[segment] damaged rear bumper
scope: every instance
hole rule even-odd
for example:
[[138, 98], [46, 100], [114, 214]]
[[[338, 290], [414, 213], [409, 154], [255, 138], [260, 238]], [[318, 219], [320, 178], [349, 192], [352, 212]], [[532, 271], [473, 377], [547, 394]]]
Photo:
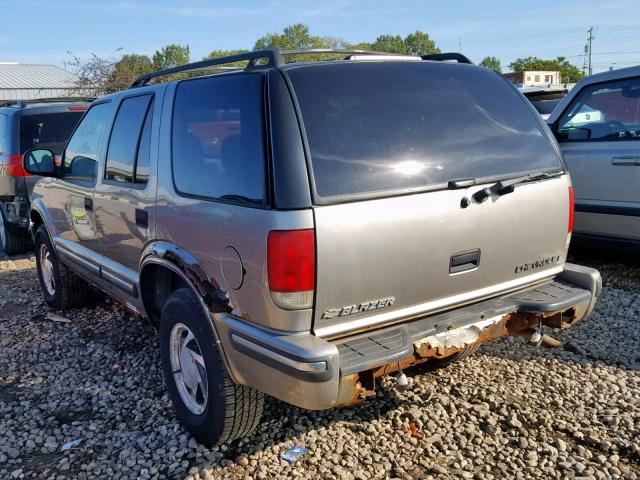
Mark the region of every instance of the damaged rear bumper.
[[307, 333], [290, 334], [262, 329], [224, 314], [215, 320], [231, 374], [237, 382], [249, 385], [289, 403], [308, 409], [321, 409], [356, 403], [372, 393], [376, 378], [407, 367], [450, 356], [470, 346], [509, 335], [516, 335], [528, 338], [542, 326], [565, 329], [584, 319], [591, 313], [602, 290], [601, 276], [597, 270], [572, 264], [566, 264], [563, 272], [554, 278], [540, 284], [460, 308], [420, 319], [337, 340], [329, 341]]

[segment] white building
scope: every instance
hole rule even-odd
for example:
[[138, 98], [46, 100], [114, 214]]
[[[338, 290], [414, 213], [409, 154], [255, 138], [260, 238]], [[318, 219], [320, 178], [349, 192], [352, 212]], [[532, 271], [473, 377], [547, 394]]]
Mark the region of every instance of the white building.
[[554, 85], [562, 85], [561, 73], [558, 71], [522, 71], [518, 72], [509, 72], [502, 75], [516, 85], [547, 87]]
[[32, 99], [76, 96], [80, 93], [75, 86], [78, 80], [77, 76], [53, 65], [20, 64], [16, 63], [0, 63], [0, 100], [15, 100], [19, 99], [28, 100]]

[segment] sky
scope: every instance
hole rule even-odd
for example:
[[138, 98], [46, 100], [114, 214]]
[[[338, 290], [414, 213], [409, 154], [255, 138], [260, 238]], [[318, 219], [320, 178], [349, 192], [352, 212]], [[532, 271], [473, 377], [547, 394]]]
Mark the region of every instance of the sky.
[[350, 42], [373, 41], [378, 34], [406, 34], [418, 30], [428, 33], [443, 51], [461, 51], [477, 63], [485, 56], [498, 56], [506, 72], [510, 62], [519, 57], [533, 56], [551, 58], [562, 55], [578, 66], [583, 66], [587, 28], [594, 26], [593, 72], [640, 64], [640, 21], [637, 15], [638, 0], [536, 0], [531, 2], [507, 0], [399, 0], [393, 1], [371, 0], [238, 0], [234, 1], [190, 0], [118, 0], [114, 1], [70, 0], [0, 0], [0, 16], [7, 19], [0, 30], [0, 62], [47, 63], [63, 66], [70, 58], [68, 51], [83, 59], [94, 53], [104, 57], [117, 57], [123, 53], [140, 53], [149, 55], [168, 43], [188, 44], [191, 50], [191, 61], [197, 61], [214, 49], [252, 48], [256, 39], [268, 32], [280, 32], [286, 25], [303, 23], [309, 26], [312, 34], [338, 37]]

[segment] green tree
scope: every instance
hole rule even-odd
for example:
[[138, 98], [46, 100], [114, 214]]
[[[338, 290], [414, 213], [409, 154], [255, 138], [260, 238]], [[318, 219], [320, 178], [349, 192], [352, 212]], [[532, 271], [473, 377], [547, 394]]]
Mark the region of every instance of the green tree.
[[[202, 59], [205, 60], [217, 58], [228, 56], [236, 55], [249, 52], [249, 50], [243, 49], [234, 49], [232, 50], [215, 50], [211, 52], [206, 56]], [[228, 64], [225, 64], [225, 66], [241, 67], [245, 67], [248, 62], [246, 61], [239, 61], [237, 62], [232, 62]]]
[[147, 55], [133, 54], [125, 54], [115, 64], [113, 71], [110, 76], [109, 81], [109, 89], [112, 91], [118, 91], [126, 88], [137, 78], [142, 75], [153, 71], [153, 65], [151, 60]]
[[372, 45], [372, 50], [392, 53], [401, 54], [407, 54], [407, 47], [405, 43], [403, 38], [399, 35], [380, 35], [375, 40]]
[[493, 56], [488, 56], [483, 58], [479, 65], [487, 68], [492, 69], [499, 73], [502, 73], [501, 62], [497, 57]]
[[294, 24], [284, 28], [282, 34], [274, 33], [269, 33], [257, 40], [253, 49], [274, 48], [285, 50], [299, 49], [332, 48], [334, 45], [334, 40], [326, 37], [314, 36], [310, 34], [309, 27], [303, 24]]
[[434, 41], [425, 32], [417, 31], [410, 34], [405, 37], [404, 42], [407, 54], [412, 55], [425, 55], [429, 54], [440, 53], [441, 51], [436, 45]]
[[419, 55], [424, 55], [436, 53], [440, 53], [441, 50], [437, 47], [434, 41], [425, 32], [417, 31], [403, 38], [399, 35], [393, 35], [387, 34], [378, 36], [373, 43], [365, 42], [346, 44], [346, 47], [351, 49], [380, 51], [398, 54]]
[[157, 70], [174, 67], [186, 64], [190, 62], [189, 55], [190, 53], [189, 46], [183, 46], [176, 44], [170, 44], [155, 52], [152, 59], [153, 67]]
[[372, 44], [369, 42], [361, 42], [357, 43], [345, 43], [343, 44], [344, 48], [352, 50], [373, 50]]
[[564, 83], [575, 83], [581, 79], [586, 75], [579, 68], [571, 64], [566, 57], [559, 56], [555, 59], [541, 59], [537, 57], [518, 58], [508, 66], [516, 72], [531, 70], [536, 70], [561, 71], [561, 81]]
[[[315, 36], [310, 33], [309, 27], [303, 24], [294, 24], [284, 28], [282, 34], [276, 33], [269, 33], [257, 40], [254, 46], [254, 49], [274, 48], [282, 50], [315, 49], [320, 49], [335, 48], [340, 45], [340, 41], [331, 37]], [[320, 55], [309, 54], [305, 55], [297, 55], [294, 60], [305, 61], [332, 58], [327, 55]]]

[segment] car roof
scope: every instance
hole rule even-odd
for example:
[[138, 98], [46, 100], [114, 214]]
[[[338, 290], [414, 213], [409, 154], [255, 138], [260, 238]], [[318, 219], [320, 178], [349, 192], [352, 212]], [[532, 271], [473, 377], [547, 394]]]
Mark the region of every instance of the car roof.
[[566, 107], [581, 90], [587, 86], [605, 82], [625, 79], [627, 78], [640, 77], [640, 65], [621, 69], [608, 71], [595, 74], [584, 78], [578, 82], [562, 100], [554, 110], [547, 120], [551, 124], [558, 120], [558, 119], [565, 109]]
[[621, 79], [635, 77], [640, 77], [640, 64], [635, 66], [629, 67], [597, 73], [582, 79], [575, 85], [580, 87], [587, 85], [608, 81]]

